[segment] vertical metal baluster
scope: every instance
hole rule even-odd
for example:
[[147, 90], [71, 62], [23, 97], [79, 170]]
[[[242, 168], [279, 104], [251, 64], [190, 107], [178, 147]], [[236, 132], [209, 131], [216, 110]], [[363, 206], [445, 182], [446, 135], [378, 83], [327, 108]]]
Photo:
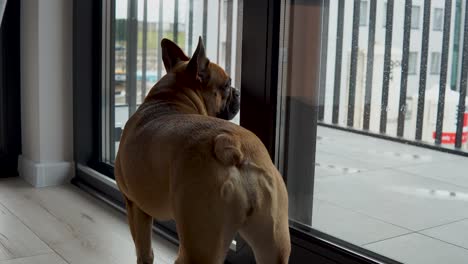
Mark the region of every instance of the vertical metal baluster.
[[146, 95], [146, 82], [147, 76], [146, 72], [147, 68], [147, 35], [148, 31], [147, 14], [147, 0], [144, 0], [143, 9], [143, 21], [142, 50], [142, 69], [141, 90], [141, 102], [143, 103], [144, 100]]
[[459, 99], [457, 115], [457, 123], [456, 136], [455, 147], [459, 149], [462, 145], [463, 133], [463, 128], [465, 121], [464, 116], [466, 109], [465, 109], [467, 89], [468, 69], [468, 4], [465, 4], [465, 16], [463, 36], [463, 45], [462, 64]]
[[193, 31], [193, 11], [194, 5], [193, 1], [195, 0], [188, 0], [189, 2], [189, 9], [188, 34], [187, 38], [188, 40], [188, 55], [190, 56], [192, 55], [192, 51]]
[[438, 105], [437, 114], [436, 127], [435, 144], [441, 144], [442, 138], [443, 123], [444, 117], [445, 95], [446, 88], [447, 82], [447, 77], [448, 59], [450, 35], [451, 18], [452, 8], [452, 0], [446, 0], [445, 4], [444, 17], [443, 39], [442, 46], [442, 56], [440, 70], [440, 77], [439, 90]]
[[226, 37], [226, 49], [225, 68], [226, 72], [232, 76], [231, 68], [232, 44], [232, 31], [233, 11], [233, 0], [227, 0], [227, 16]]
[[382, 91], [381, 108], [380, 129], [380, 133], [386, 133], [387, 120], [388, 102], [388, 94], [390, 77], [391, 65], [391, 48], [392, 44], [393, 24], [393, 18], [394, 0], [388, 0], [387, 4], [386, 25], [385, 49], [384, 58], [384, 66]]
[[328, 53], [328, 43], [329, 25], [330, 9], [329, 5], [329, 1], [322, 1], [322, 23], [321, 46], [320, 72], [319, 91], [319, 98], [318, 121], [324, 121], [325, 102], [326, 90], [327, 65]]
[[178, 20], [179, 16], [178, 12], [179, 6], [179, 0], [175, 0], [174, 3], [174, 14], [173, 31], [173, 41], [176, 43], [178, 43]]
[[128, 33], [127, 40], [127, 73], [126, 71], [127, 95], [126, 93], [127, 99], [129, 116], [133, 114], [136, 110], [136, 84], [137, 80], [136, 76], [137, 66], [138, 30], [137, 10], [138, 0], [128, 1], [128, 5], [127, 32]]
[[208, 0], [204, 0], [203, 3], [203, 31], [202, 33], [203, 41], [205, 45], [205, 48], [207, 45], [207, 21], [208, 15], [207, 11], [208, 5]]
[[424, 5], [423, 31], [422, 37], [421, 48], [421, 56], [420, 73], [419, 86], [418, 97], [417, 112], [416, 129], [415, 140], [421, 140], [422, 138], [423, 129], [425, 101], [425, 93], [427, 81], [427, 68], [429, 52], [428, 51], [430, 31], [431, 0], [425, 0]]
[[404, 134], [404, 125], [406, 113], [406, 104], [407, 88], [408, 72], [410, 41], [411, 30], [412, 10], [412, 0], [406, 0], [405, 7], [404, 29], [403, 44], [403, 50], [401, 66], [401, 79], [400, 92], [398, 113], [397, 136], [402, 138]]
[[366, 74], [365, 100], [364, 105], [364, 117], [363, 130], [369, 130], [371, 109], [372, 88], [373, 84], [374, 51], [375, 43], [376, 16], [377, 5], [375, 0], [370, 0], [369, 24], [368, 43], [367, 57]]
[[333, 97], [333, 102], [332, 123], [334, 124], [338, 124], [339, 118], [340, 99], [341, 77], [342, 52], [343, 40], [344, 15], [344, 0], [339, 0], [338, 9], [337, 33], [336, 42], [337, 43], [336, 47], [335, 70], [334, 90]]
[[159, 47], [160, 44], [163, 37], [163, 0], [159, 0], [159, 8], [158, 34], [158, 64], [157, 62], [158, 68], [157, 66], [158, 79], [162, 77], [162, 70], [164, 66], [163, 63], [162, 58], [162, 54], [161, 47]]
[[110, 42], [109, 53], [109, 69], [110, 73], [109, 88], [109, 93], [105, 96], [109, 98], [109, 132], [109, 140], [108, 138], [109, 146], [109, 161], [114, 162], [116, 152], [115, 147], [115, 142], [120, 140], [120, 138], [116, 138], [115, 115], [115, 61], [116, 61], [115, 57], [116, 55], [115, 50], [116, 34], [115, 29], [116, 31], [115, 5], [115, 1], [109, 1], [111, 15], [110, 13], [110, 37], [109, 44]]
[[356, 84], [357, 70], [358, 56], [359, 40], [360, 6], [360, 0], [354, 0], [353, 20], [352, 37], [351, 51], [350, 72], [349, 92], [348, 97], [348, 107], [347, 126], [352, 127], [354, 123], [355, 97]]

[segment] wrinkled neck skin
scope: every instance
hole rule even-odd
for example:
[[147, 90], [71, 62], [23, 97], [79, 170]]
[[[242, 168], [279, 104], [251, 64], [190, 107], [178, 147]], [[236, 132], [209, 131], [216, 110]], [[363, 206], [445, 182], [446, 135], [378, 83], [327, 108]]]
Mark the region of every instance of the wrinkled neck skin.
[[165, 112], [171, 112], [183, 114], [198, 114], [208, 116], [208, 112], [203, 101], [203, 98], [198, 90], [191, 88], [187, 85], [176, 81], [176, 73], [169, 73], [162, 78], [159, 82], [155, 84], [148, 94], [142, 106], [145, 105], [151, 105]]

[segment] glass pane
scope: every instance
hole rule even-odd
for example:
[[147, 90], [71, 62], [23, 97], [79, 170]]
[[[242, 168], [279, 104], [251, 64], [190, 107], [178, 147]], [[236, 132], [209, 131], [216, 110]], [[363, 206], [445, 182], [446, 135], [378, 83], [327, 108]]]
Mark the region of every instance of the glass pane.
[[[103, 160], [112, 163], [118, 147], [118, 140], [127, 120], [138, 108], [152, 87], [166, 72], [163, 64], [160, 43], [163, 38], [171, 39], [181, 47], [190, 57], [197, 45], [199, 36], [203, 36], [208, 58], [225, 69], [231, 77], [235, 86], [240, 87], [240, 62], [241, 20], [238, 0], [135, 0], [131, 1], [123, 0], [111, 0], [115, 9], [108, 15], [112, 17], [111, 23], [113, 28], [112, 37], [113, 53], [107, 59], [111, 69], [115, 71], [108, 85], [112, 92], [113, 100], [104, 97], [104, 103], [110, 110], [103, 115], [110, 115], [102, 118], [111, 122], [108, 133], [103, 133], [104, 142], [109, 142], [110, 151], [103, 153]], [[239, 123], [239, 114], [232, 121]]]
[[417, 74], [418, 58], [418, 52], [410, 52], [409, 55], [408, 70], [408, 74], [412, 74], [413, 75]]
[[367, 21], [368, 15], [367, 11], [368, 9], [368, 1], [361, 1], [360, 4], [360, 25], [363, 26], [367, 25]]
[[432, 52], [431, 55], [431, 74], [433, 74], [438, 75], [440, 72], [440, 53], [438, 52]]
[[420, 19], [420, 7], [418, 6], [413, 6], [412, 9], [411, 27], [413, 29], [419, 29]]
[[385, 2], [382, 8], [382, 13], [381, 17], [382, 21], [382, 25], [385, 29], [386, 25], [386, 21], [387, 7], [387, 3]]
[[[451, 63], [463, 54], [464, 19], [456, 21], [457, 14], [464, 18], [467, 14], [465, 5], [455, 5], [454, 1], [420, 1], [420, 11], [405, 7], [405, 1], [369, 1], [369, 24], [361, 27], [355, 20], [359, 1], [285, 1], [282, 37], [280, 44], [281, 80], [280, 84], [279, 133], [280, 168], [286, 177], [290, 200], [290, 217], [293, 224], [315, 235], [366, 255], [377, 258], [384, 256], [405, 263], [465, 263], [468, 258], [468, 176], [468, 114], [466, 110], [466, 86], [467, 62]], [[446, 32], [446, 43], [442, 32], [429, 31], [432, 20], [424, 17], [426, 10], [444, 9], [452, 3], [450, 32]], [[404, 26], [405, 16], [420, 17], [420, 30], [411, 30], [411, 25]], [[393, 29], [377, 26], [383, 21], [392, 23]], [[386, 9], [391, 13], [385, 21]], [[404, 32], [411, 32], [407, 40]], [[454, 37], [460, 31], [460, 40]]]
[[442, 31], [443, 29], [443, 9], [441, 8], [435, 8], [434, 11], [433, 26], [433, 30], [436, 31]]

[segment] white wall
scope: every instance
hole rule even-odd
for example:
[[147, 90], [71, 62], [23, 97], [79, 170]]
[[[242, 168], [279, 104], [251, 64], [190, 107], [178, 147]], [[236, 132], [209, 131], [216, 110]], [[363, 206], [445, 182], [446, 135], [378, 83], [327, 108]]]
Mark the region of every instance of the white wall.
[[44, 0], [38, 1], [22, 0], [21, 19], [21, 92], [22, 154], [19, 159], [19, 174], [33, 185], [39, 187], [60, 184], [68, 181], [73, 175], [73, 148], [72, 81], [72, 0]]

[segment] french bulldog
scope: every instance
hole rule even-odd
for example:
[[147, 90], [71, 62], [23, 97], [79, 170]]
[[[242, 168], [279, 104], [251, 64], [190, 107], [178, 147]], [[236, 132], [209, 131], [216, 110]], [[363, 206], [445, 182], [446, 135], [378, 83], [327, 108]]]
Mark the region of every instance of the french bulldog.
[[287, 263], [291, 251], [288, 220], [288, 199], [287, 190], [282, 177], [274, 165], [265, 147], [255, 134], [229, 121], [238, 113], [240, 104], [239, 91], [231, 86], [231, 79], [222, 68], [207, 58], [201, 37], [193, 55], [190, 59], [175, 43], [165, 38], [161, 43], [164, 64], [167, 74], [160, 79], [149, 92], [142, 104], [127, 122], [123, 130], [115, 163], [115, 175], [118, 186], [126, 201], [128, 222], [135, 246], [138, 264], [153, 263], [154, 257], [151, 242], [153, 220], [175, 220], [180, 244], [176, 263], [222, 264], [233, 238], [237, 231], [253, 249], [256, 262], [262, 264]]

